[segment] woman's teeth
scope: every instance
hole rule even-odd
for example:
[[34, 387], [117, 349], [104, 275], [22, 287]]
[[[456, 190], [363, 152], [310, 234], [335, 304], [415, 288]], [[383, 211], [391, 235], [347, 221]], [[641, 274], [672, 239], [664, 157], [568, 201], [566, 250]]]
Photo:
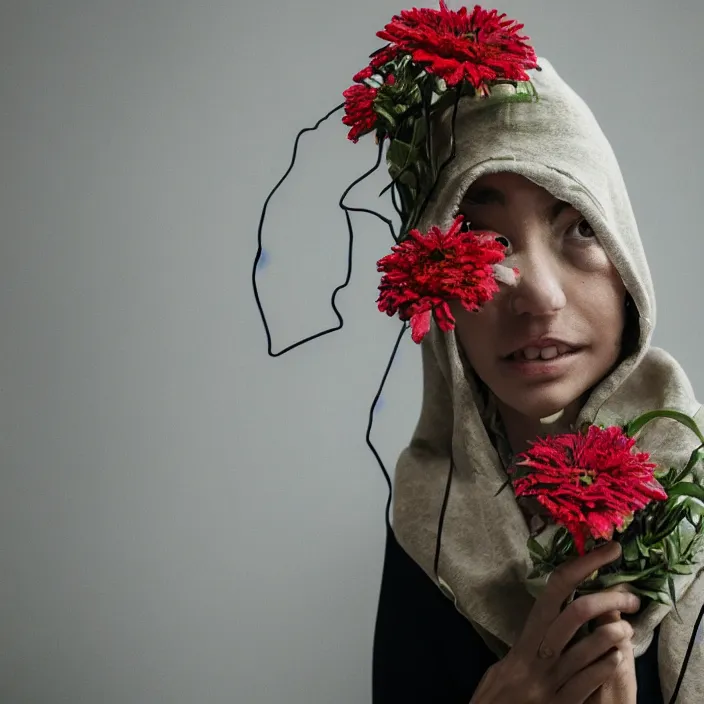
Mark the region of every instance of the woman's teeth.
[[565, 345], [555, 345], [542, 348], [534, 347], [528, 347], [518, 351], [513, 356], [514, 360], [522, 361], [526, 360], [533, 361], [540, 359], [547, 360], [553, 359], [568, 352], [569, 348]]

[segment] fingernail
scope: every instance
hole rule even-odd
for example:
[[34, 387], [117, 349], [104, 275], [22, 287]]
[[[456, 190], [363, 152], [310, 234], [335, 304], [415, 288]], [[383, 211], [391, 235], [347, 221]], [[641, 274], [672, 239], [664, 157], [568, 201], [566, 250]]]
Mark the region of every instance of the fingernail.
[[598, 548], [598, 552], [605, 554], [615, 553], [613, 560], [618, 558], [621, 554], [621, 547], [619, 543], [612, 541]]
[[615, 560], [621, 557], [622, 553], [622, 546], [618, 543], [617, 542], [613, 543], [615, 546], [615, 556], [614, 560]]

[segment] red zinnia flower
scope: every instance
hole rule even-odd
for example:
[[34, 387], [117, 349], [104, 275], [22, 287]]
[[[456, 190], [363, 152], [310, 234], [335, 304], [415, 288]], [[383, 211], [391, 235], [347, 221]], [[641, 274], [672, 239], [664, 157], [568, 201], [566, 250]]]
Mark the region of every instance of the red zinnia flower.
[[528, 451], [519, 456], [515, 466], [510, 473], [519, 475], [512, 481], [516, 496], [535, 496], [538, 502], [549, 511], [556, 523], [565, 526], [572, 535], [579, 554], [584, 554], [586, 540], [590, 537], [611, 540], [615, 528], [622, 528], [635, 511], [643, 508], [653, 500], [665, 500], [668, 496], [654, 476], [655, 467], [648, 453], [634, 451], [635, 440], [627, 436], [621, 428], [590, 426], [587, 433], [564, 434], [537, 440]]
[[356, 144], [361, 136], [373, 130], [377, 121], [377, 115], [373, 108], [374, 101], [379, 90], [363, 84], [356, 83], [343, 92], [345, 100], [345, 114], [342, 119], [343, 123], [351, 128], [347, 138]]
[[537, 58], [533, 49], [527, 42], [528, 38], [519, 34], [525, 25], [519, 24], [494, 10], [488, 11], [477, 5], [470, 14], [465, 6], [457, 11], [449, 10], [444, 0], [440, 0], [440, 10], [428, 8], [405, 10], [393, 18], [377, 36], [389, 42], [400, 51], [410, 53], [414, 61], [425, 66], [427, 71], [441, 77], [452, 87], [467, 79], [476, 90], [483, 90], [488, 83], [498, 79], [517, 81], [529, 81], [526, 70], [537, 68]]
[[383, 78], [384, 84], [378, 88], [371, 87], [364, 84], [356, 83], [343, 92], [345, 100], [345, 114], [342, 119], [343, 124], [351, 127], [347, 138], [356, 143], [360, 137], [377, 127], [378, 121], [378, 115], [374, 108], [374, 104], [380, 90], [387, 86], [393, 86], [396, 82], [396, 78], [393, 74], [389, 74]]
[[446, 233], [434, 225], [425, 236], [415, 229], [409, 231], [408, 238], [393, 247], [391, 253], [378, 261], [378, 271], [384, 273], [379, 288], [378, 309], [392, 317], [397, 311], [401, 320], [410, 320], [413, 340], [418, 344], [430, 328], [431, 316], [434, 311], [440, 329], [447, 332], [453, 329], [455, 321], [449, 306], [449, 299], [457, 299], [467, 310], [476, 311], [500, 290], [492, 267], [504, 260], [505, 247], [496, 241], [493, 233], [462, 231], [463, 216], [459, 215]]

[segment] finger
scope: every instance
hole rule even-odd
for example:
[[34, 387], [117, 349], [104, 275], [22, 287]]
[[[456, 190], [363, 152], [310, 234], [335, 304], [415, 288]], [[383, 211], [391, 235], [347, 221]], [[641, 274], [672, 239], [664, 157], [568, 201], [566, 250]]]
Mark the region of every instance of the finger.
[[537, 600], [527, 619], [526, 624], [518, 642], [518, 647], [534, 651], [543, 639], [547, 629], [559, 614], [564, 603], [580, 584], [588, 578], [592, 573], [617, 559], [621, 553], [620, 544], [611, 542], [580, 557], [560, 565], [551, 575], [543, 592]]
[[551, 704], [582, 704], [600, 687], [611, 677], [622, 661], [623, 655], [620, 650], [613, 650], [591, 665], [575, 674], [557, 693]]
[[[612, 611], [596, 618], [595, 622], [595, 626], [600, 626], [615, 622], [621, 619], [621, 613], [618, 611]], [[604, 591], [615, 591], [628, 592], [630, 591], [627, 585], [623, 584], [619, 584]]]
[[621, 612], [617, 611], [613, 611], [605, 613], [601, 616], [597, 617], [594, 622], [596, 627], [597, 627], [620, 621], [621, 619]]
[[556, 688], [560, 688], [580, 671], [592, 664], [614, 648], [619, 648], [630, 642], [633, 636], [633, 629], [629, 623], [622, 620], [599, 627], [595, 631], [566, 650], [556, 663], [554, 674]]
[[640, 606], [640, 601], [635, 595], [620, 591], [594, 593], [581, 597], [568, 605], [565, 609], [549, 627], [542, 642], [541, 651], [545, 653], [551, 651], [555, 655], [561, 654], [583, 625], [591, 621], [611, 612], [636, 613]]

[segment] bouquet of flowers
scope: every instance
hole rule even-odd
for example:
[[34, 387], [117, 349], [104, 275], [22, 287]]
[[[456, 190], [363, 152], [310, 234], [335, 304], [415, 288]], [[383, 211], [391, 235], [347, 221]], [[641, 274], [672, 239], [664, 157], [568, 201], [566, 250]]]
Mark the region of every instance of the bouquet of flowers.
[[[695, 469], [704, 456], [704, 435], [691, 417], [674, 410], [658, 410], [646, 413], [622, 427], [602, 427], [591, 425], [577, 432], [541, 438], [517, 458], [508, 473], [516, 496], [534, 497], [559, 527], [546, 547], [531, 537], [528, 546], [535, 566], [530, 578], [544, 577], [566, 560], [592, 549], [609, 540], [616, 540], [622, 546], [622, 554], [618, 561], [598, 571], [579, 587], [578, 594], [590, 593], [620, 584], [628, 584], [631, 591], [646, 599], [675, 607], [674, 575], [691, 574], [704, 544], [704, 485], [702, 477]], [[684, 425], [695, 433], [700, 443], [693, 451], [684, 467], [657, 467], [648, 453], [637, 450], [637, 437], [644, 426], [657, 418], [666, 418]]]

